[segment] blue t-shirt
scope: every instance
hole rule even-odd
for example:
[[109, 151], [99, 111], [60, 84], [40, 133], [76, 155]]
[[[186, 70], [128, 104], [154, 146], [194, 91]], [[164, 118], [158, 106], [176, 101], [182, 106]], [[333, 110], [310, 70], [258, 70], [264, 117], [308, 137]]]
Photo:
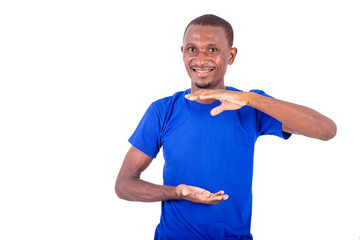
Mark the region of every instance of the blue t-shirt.
[[[176, 93], [172, 96], [161, 99], [151, 104], [129, 141], [132, 145], [154, 159], [162, 146], [165, 162], [163, 172], [164, 185], [176, 186], [180, 184], [195, 186], [214, 192], [224, 190], [230, 198], [215, 205], [208, 205], [182, 200], [171, 200], [162, 202], [162, 210], [160, 222], [156, 229], [155, 240], [219, 239], [253, 239], [250, 230], [252, 203], [252, 185], [254, 145], [259, 136], [269, 134], [274, 135], [287, 139], [291, 135], [282, 131], [281, 122], [266, 114], [249, 106], [245, 106], [238, 110], [232, 111], [225, 111], [216, 116], [211, 116], [210, 110], [222, 103], [218, 101], [211, 104], [202, 104], [185, 99], [185, 95], [190, 93], [190, 89]], [[270, 97], [260, 90], [253, 90], [253, 92]], [[240, 91], [231, 87], [227, 87], [228, 90]]]

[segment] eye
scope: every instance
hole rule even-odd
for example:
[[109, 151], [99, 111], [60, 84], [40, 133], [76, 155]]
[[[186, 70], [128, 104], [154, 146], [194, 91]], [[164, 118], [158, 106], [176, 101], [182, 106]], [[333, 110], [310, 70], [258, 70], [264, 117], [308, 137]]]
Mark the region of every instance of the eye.
[[215, 48], [210, 48], [209, 51], [213, 53], [217, 52], [218, 50]]
[[197, 50], [193, 47], [189, 47], [186, 49], [190, 52], [195, 52]]

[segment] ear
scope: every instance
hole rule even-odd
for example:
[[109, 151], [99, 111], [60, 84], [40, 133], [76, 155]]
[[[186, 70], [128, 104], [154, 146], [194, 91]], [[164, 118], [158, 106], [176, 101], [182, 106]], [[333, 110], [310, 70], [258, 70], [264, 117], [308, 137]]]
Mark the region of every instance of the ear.
[[184, 48], [184, 46], [181, 46], [181, 51], [183, 54]]
[[231, 48], [229, 54], [229, 59], [228, 64], [231, 65], [234, 61], [237, 54], [237, 48], [233, 47], [235, 48]]

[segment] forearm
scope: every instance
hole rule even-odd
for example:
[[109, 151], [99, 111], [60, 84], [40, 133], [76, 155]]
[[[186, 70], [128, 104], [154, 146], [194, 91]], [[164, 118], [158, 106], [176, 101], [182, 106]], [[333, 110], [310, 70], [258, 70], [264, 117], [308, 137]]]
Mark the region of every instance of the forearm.
[[115, 190], [119, 198], [126, 200], [133, 201], [152, 202], [169, 200], [174, 199], [178, 199], [176, 192], [176, 187], [172, 186], [161, 185], [157, 185], [140, 179], [136, 177], [131, 177], [124, 179], [119, 179], [116, 183]]
[[270, 98], [251, 92], [249, 95], [248, 105], [257, 109], [271, 116], [280, 121], [284, 125], [288, 128], [292, 130], [291, 132], [301, 134], [310, 137], [324, 140], [328, 140], [334, 137], [336, 133], [336, 125], [332, 120], [312, 109], [299, 105], [275, 99]]

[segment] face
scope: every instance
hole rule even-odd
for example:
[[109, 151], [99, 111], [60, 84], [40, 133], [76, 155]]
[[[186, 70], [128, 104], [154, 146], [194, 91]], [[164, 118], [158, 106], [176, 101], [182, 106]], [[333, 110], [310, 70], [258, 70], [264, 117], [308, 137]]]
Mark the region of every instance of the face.
[[183, 60], [188, 74], [191, 79], [191, 83], [192, 91], [196, 91], [200, 89], [225, 89], [224, 78], [227, 69], [227, 65], [231, 65], [235, 58], [237, 52], [236, 48], [229, 47], [225, 32], [223, 28], [219, 27], [195, 25], [190, 25], [187, 30], [184, 36], [184, 44], [181, 48], [183, 55]]

